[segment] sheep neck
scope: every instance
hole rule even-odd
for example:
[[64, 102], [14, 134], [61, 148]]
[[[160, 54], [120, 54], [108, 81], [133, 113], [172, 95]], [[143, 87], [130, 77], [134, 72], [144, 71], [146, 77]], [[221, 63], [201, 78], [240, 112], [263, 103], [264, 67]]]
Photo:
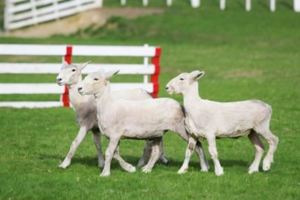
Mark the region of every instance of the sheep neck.
[[191, 102], [202, 100], [200, 96], [199, 95], [199, 89], [198, 82], [194, 82], [183, 94], [184, 100], [184, 106], [187, 108], [189, 105], [193, 105], [193, 103]]
[[[101, 106], [106, 104], [112, 102], [111, 91], [110, 85], [108, 82], [102, 94], [98, 93], [94, 94], [95, 98], [98, 101], [98, 103], [99, 101]], [[103, 107], [105, 107], [104, 105]]]
[[84, 97], [85, 96], [80, 95], [77, 88], [78, 83], [82, 80], [82, 76], [80, 75], [76, 81], [74, 81], [74, 83], [67, 85], [66, 85], [69, 91], [69, 95], [70, 101], [75, 110], [78, 110], [80, 107], [80, 103], [83, 101]]

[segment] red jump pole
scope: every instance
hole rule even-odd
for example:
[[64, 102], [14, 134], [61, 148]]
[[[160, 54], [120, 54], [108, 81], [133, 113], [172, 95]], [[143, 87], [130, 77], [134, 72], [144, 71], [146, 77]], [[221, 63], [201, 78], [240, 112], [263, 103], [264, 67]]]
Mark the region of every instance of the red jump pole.
[[[64, 107], [70, 107], [69, 92], [68, 87], [67, 89], [67, 85], [66, 87], [65, 85], [64, 92], [62, 95], [62, 102]], [[73, 63], [72, 62], [72, 47], [71, 45], [67, 45], [66, 49], [66, 53], [64, 57], [64, 61], [68, 63], [69, 64]]]
[[154, 73], [151, 77], [151, 81], [153, 84], [153, 91], [152, 96], [153, 98], [157, 98], [158, 97], [159, 89], [159, 80], [160, 68], [160, 64], [161, 48], [159, 47], [158, 46], [155, 50], [155, 54], [153, 58], [152, 56], [152, 63], [155, 67], [155, 69]]

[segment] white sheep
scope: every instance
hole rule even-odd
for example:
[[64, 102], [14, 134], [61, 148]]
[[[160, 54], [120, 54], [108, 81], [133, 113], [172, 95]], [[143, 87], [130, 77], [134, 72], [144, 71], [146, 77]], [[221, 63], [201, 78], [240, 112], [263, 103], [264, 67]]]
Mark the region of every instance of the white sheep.
[[[67, 168], [70, 164], [73, 156], [76, 150], [85, 137], [88, 131], [91, 130], [93, 134], [94, 142], [97, 149], [98, 155], [98, 163], [99, 167], [104, 167], [104, 160], [102, 155], [101, 144], [100, 140], [101, 138], [97, 122], [96, 105], [95, 100], [93, 96], [83, 96], [79, 94], [77, 88], [77, 84], [82, 80], [81, 75], [82, 69], [89, 63], [85, 63], [81, 65], [77, 65], [73, 64], [64, 63], [57, 77], [57, 82], [60, 86], [65, 85], [69, 88], [69, 95], [71, 104], [76, 113], [78, 123], [80, 127], [79, 131], [74, 141], [73, 141], [69, 151], [64, 160], [58, 167]], [[134, 89], [132, 90], [113, 91], [113, 95], [117, 98], [134, 99], [148, 99], [152, 97], [143, 90], [139, 89]], [[144, 165], [149, 158], [149, 149], [151, 149], [152, 144], [145, 144], [145, 152], [139, 162], [139, 166]], [[135, 168], [128, 164], [119, 156], [118, 157], [118, 150], [115, 157], [119, 162], [124, 169], [128, 171], [134, 171]], [[163, 153], [162, 141], [160, 141], [160, 151], [161, 155], [160, 159], [165, 163], [168, 162]]]
[[[101, 72], [96, 72], [90, 74], [83, 80], [78, 88], [79, 93], [86, 95], [94, 95], [97, 103], [97, 112], [98, 124], [101, 131], [109, 140], [109, 144], [105, 153], [105, 164], [101, 176], [109, 176], [112, 156], [115, 150], [118, 147], [120, 139], [126, 138], [133, 139], [142, 139], [151, 140], [153, 145], [152, 155], [147, 165], [143, 167], [143, 172], [150, 172], [155, 162], [158, 158], [157, 152], [158, 148], [157, 140], [162, 137], [165, 130], [171, 130], [179, 134], [183, 139], [188, 140], [188, 135], [186, 132], [184, 125], [184, 114], [179, 103], [172, 99], [167, 98], [149, 99], [136, 101], [114, 98], [111, 92], [109, 79], [117, 72], [106, 73], [105, 77]], [[200, 162], [202, 171], [207, 171], [208, 168], [203, 151], [201, 147], [201, 143], [197, 143], [197, 152], [200, 158]]]
[[248, 135], [249, 138], [256, 150], [255, 158], [249, 169], [248, 173], [251, 174], [259, 171], [259, 166], [264, 150], [263, 145], [259, 138], [259, 135], [266, 139], [269, 145], [269, 149], [263, 161], [263, 170], [265, 171], [269, 170], [273, 161], [273, 156], [276, 150], [279, 140], [270, 130], [271, 112], [272, 114], [271, 106], [259, 100], [251, 100], [235, 102], [229, 102], [223, 103], [203, 99], [199, 96], [198, 87], [198, 80], [204, 75], [204, 71], [194, 71], [190, 73], [183, 73], [174, 78], [167, 84], [166, 89], [170, 95], [174, 93], [183, 95], [185, 112], [186, 112], [186, 127], [191, 135], [189, 139], [189, 144], [187, 148], [184, 162], [178, 173], [185, 173], [188, 168], [188, 164], [196, 142], [200, 138], [207, 138], [209, 151], [215, 166], [215, 174], [219, 176], [223, 174], [223, 169], [218, 159], [218, 155], [216, 145], [216, 137], [236, 137]]

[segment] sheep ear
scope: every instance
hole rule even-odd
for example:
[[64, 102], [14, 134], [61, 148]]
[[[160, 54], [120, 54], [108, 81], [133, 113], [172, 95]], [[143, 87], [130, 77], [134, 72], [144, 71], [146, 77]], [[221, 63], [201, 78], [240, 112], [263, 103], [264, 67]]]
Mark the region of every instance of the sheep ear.
[[109, 80], [115, 75], [118, 74], [120, 70], [113, 70], [115, 71], [110, 71], [105, 73], [105, 77], [108, 81]]
[[199, 71], [198, 70], [191, 72], [192, 78], [192, 79], [196, 81], [197, 80], [198, 80], [205, 75], [205, 72], [203, 71]]
[[89, 62], [86, 62], [82, 64], [78, 65], [78, 68], [81, 70], [83, 70], [87, 65], [91, 63], [91, 61], [87, 61]]

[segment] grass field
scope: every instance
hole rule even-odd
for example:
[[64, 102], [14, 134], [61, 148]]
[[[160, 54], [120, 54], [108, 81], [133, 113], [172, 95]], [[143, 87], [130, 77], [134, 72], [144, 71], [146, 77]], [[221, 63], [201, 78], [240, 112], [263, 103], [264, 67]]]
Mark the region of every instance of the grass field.
[[[45, 39], [0, 38], [0, 43], [85, 44], [96, 44], [141, 45], [145, 43], [162, 46], [163, 51], [160, 96], [168, 96], [163, 89], [166, 83], [178, 73], [195, 69], [206, 70], [206, 76], [200, 81], [200, 94], [204, 98], [222, 101], [230, 101], [248, 99], [262, 99], [273, 106], [272, 130], [280, 139], [279, 147], [271, 171], [266, 173], [262, 172], [252, 175], [246, 173], [254, 155], [254, 149], [246, 137], [236, 140], [225, 139], [217, 141], [220, 159], [226, 174], [221, 177], [214, 176], [212, 163], [209, 158], [211, 168], [208, 173], [200, 173], [198, 161], [194, 155], [187, 174], [181, 176], [176, 173], [183, 161], [186, 144], [171, 132], [165, 136], [165, 150], [170, 162], [167, 166], [158, 163], [151, 174], [144, 174], [140, 171], [130, 174], [123, 172], [115, 161], [112, 166], [112, 175], [108, 178], [100, 178], [96, 158], [96, 153], [90, 134], [77, 151], [70, 168], [63, 170], [57, 167], [67, 152], [70, 144], [77, 132], [73, 110], [64, 108], [36, 110], [0, 108], [0, 199], [154, 199], [294, 199], [300, 199], [300, 122], [300, 89], [300, 15], [291, 11], [291, 1], [278, 1], [276, 13], [269, 13], [266, 1], [253, 1], [253, 12], [244, 12], [243, 1], [229, 1], [228, 9], [225, 13], [218, 10], [218, 1], [203, 1], [202, 8], [193, 10], [185, 1], [177, 2], [162, 15], [147, 16], [132, 20], [114, 18], [103, 28], [96, 30], [83, 30], [71, 37], [57, 36]], [[142, 152], [143, 142], [126, 140], [121, 143], [121, 153], [127, 161], [136, 164]], [[42, 76], [0, 75], [0, 82], [54, 82], [55, 76], [50, 75]], [[0, 96], [0, 100], [15, 99], [56, 99], [58, 96]], [[0, 61], [22, 61], [26, 58], [0, 57]], [[30, 58], [31, 60], [50, 61], [57, 61], [61, 58]], [[155, 0], [150, 6], [163, 6], [163, 1]], [[92, 58], [97, 61], [110, 62], [110, 58]], [[129, 6], [137, 6], [138, 1], [129, 1]], [[113, 1], [106, 6], [117, 6], [117, 1]], [[76, 58], [75, 61], [84, 62], [86, 58]], [[174, 96], [177, 100], [182, 101], [182, 97]], [[207, 142], [204, 142], [207, 157]], [[107, 144], [106, 138], [103, 145]]]

